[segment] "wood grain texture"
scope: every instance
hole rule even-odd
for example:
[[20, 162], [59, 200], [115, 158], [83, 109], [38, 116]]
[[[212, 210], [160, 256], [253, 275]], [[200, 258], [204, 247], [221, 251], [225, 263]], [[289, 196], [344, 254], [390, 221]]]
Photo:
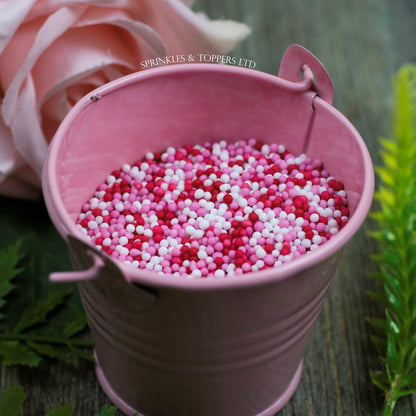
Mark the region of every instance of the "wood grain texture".
[[[364, 138], [375, 163], [379, 163], [378, 138], [390, 134], [391, 78], [400, 65], [408, 61], [416, 62], [416, 49], [413, 44], [416, 37], [416, 3], [412, 0], [391, 1], [381, 0], [197, 0], [193, 9], [203, 11], [213, 18], [227, 18], [244, 22], [252, 27], [252, 35], [229, 54], [254, 60], [257, 70], [277, 74], [281, 57], [288, 45], [298, 43], [311, 50], [322, 62], [332, 77], [335, 91], [334, 106], [348, 117]], [[374, 269], [369, 256], [377, 249], [365, 232], [374, 225], [367, 219], [361, 230], [345, 248], [325, 306], [317, 322], [306, 352], [302, 379], [295, 394], [278, 416], [356, 416], [381, 414], [382, 397], [369, 380], [368, 373], [378, 365], [375, 350], [370, 340], [371, 330], [365, 322], [365, 316], [380, 316], [381, 312], [365, 293], [375, 286], [368, 276]], [[97, 414], [102, 405], [110, 402], [97, 383], [92, 364], [81, 362], [76, 367], [45, 361], [38, 369], [12, 368], [1, 369], [0, 390], [16, 383], [22, 383], [28, 395], [23, 416], [41, 415], [58, 405], [73, 402], [75, 416], [88, 416]], [[41, 204], [36, 205], [36, 217], [24, 224], [19, 220], [26, 204], [16, 201], [2, 200], [0, 211], [0, 224], [5, 226], [3, 235], [12, 240], [26, 227], [32, 227], [35, 234], [39, 236], [39, 242], [60, 252], [56, 264], [46, 264], [41, 268], [43, 273], [68, 266], [65, 249], [50, 224]], [[414, 397], [406, 397], [399, 402], [395, 415], [400, 416], [416, 415], [416, 403]]]

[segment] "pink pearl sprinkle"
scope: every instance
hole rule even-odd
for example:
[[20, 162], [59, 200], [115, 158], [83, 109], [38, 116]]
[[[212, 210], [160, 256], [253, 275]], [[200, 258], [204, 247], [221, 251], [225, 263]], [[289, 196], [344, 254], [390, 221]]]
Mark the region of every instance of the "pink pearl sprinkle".
[[342, 182], [332, 177], [319, 159], [312, 160], [305, 155], [294, 156], [281, 145], [276, 144], [266, 145], [254, 139], [229, 143], [224, 141], [199, 145], [185, 145], [177, 149], [171, 147], [160, 153], [148, 153], [145, 158], [132, 165], [125, 164], [118, 170], [111, 172], [103, 183], [99, 184], [91, 199], [82, 204], [77, 224], [99, 249], [116, 259], [135, 265], [139, 268], [167, 274], [185, 275], [191, 278], [218, 277], [240, 275], [256, 270], [261, 270], [296, 259], [325, 242], [345, 226], [348, 220], [348, 204]]

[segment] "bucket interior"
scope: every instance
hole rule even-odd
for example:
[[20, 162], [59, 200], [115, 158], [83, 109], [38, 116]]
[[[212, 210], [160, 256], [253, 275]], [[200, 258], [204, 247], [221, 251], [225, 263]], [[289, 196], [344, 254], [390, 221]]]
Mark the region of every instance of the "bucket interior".
[[365, 147], [354, 127], [337, 111], [323, 100], [315, 99], [312, 107], [313, 92], [299, 93], [282, 84], [277, 77], [250, 70], [200, 64], [196, 66], [189, 64], [144, 72], [107, 86], [98, 91], [94, 100], [89, 99], [78, 107], [61, 125], [52, 143], [57, 148], [53, 172], [63, 205], [73, 222], [77, 218], [83, 203], [90, 198], [98, 185], [113, 171], [125, 163], [133, 163], [149, 152], [163, 151], [166, 147], [225, 140], [231, 142], [243, 139], [255, 138], [265, 142], [282, 144], [295, 155], [305, 152], [309, 157], [321, 159], [332, 176], [344, 183], [349, 201], [350, 210], [353, 214], [363, 192], [366, 174]]

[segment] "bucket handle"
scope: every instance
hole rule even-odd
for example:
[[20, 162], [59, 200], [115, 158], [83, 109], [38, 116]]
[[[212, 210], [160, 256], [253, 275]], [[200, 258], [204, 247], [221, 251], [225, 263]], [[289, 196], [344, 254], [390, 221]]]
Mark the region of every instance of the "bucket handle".
[[333, 95], [333, 85], [329, 74], [319, 60], [307, 49], [297, 44], [292, 44], [287, 48], [282, 57], [278, 75], [279, 77], [288, 81], [299, 83], [301, 81], [309, 81], [311, 90], [316, 92], [319, 97], [328, 103], [332, 105]]
[[[72, 271], [58, 272], [50, 273], [49, 280], [54, 283], [86, 283], [83, 287], [85, 297], [89, 291], [94, 290], [94, 298], [97, 298], [98, 293], [102, 296], [105, 302], [110, 302], [113, 306], [114, 310], [120, 310], [120, 299], [122, 299], [123, 305], [127, 310], [138, 312], [144, 312], [149, 310], [158, 300], [158, 292], [153, 288], [135, 282], [131, 282], [126, 279], [124, 274], [115, 263], [108, 257], [83, 239], [73, 235], [66, 235], [66, 241], [70, 249], [71, 257], [76, 270]], [[92, 286], [87, 282], [91, 281]]]
[[99, 273], [101, 268], [104, 267], [104, 263], [101, 258], [98, 257], [91, 254], [89, 254], [93, 262], [92, 266], [85, 270], [74, 271], [62, 272], [56, 272], [50, 273], [49, 278], [50, 282], [55, 283], [74, 283], [91, 280], [95, 278]]
[[88, 257], [87, 261], [90, 260], [90, 266], [84, 269], [79, 270], [60, 272], [54, 272], [49, 275], [49, 280], [53, 283], [74, 283], [91, 280], [95, 278], [99, 275], [101, 269], [105, 266], [105, 262], [99, 253], [88, 244], [75, 236], [69, 235], [67, 237], [67, 242], [73, 251], [78, 251], [85, 252]]

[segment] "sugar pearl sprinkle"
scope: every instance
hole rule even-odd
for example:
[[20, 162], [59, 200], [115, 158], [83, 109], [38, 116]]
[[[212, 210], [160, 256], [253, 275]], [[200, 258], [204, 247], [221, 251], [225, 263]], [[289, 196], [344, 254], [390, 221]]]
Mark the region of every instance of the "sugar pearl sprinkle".
[[230, 143], [223, 141], [201, 145], [187, 145], [177, 148], [169, 147], [162, 153], [147, 153], [144, 158], [131, 165], [125, 163], [119, 170], [113, 171], [97, 189], [93, 197], [82, 206], [77, 225], [99, 249], [116, 259], [139, 269], [147, 269], [158, 273], [191, 278], [219, 278], [277, 267], [315, 250], [340, 231], [348, 221], [349, 211], [343, 184], [331, 177], [320, 160], [313, 160], [304, 154], [296, 157], [287, 151], [283, 145], [265, 144], [255, 139]]

